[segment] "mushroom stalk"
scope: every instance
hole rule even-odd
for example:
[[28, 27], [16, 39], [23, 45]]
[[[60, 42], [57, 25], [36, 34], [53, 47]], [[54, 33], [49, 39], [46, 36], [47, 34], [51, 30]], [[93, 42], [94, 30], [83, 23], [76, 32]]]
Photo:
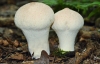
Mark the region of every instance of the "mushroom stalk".
[[[31, 55], [34, 53], [34, 58], [36, 58], [36, 59], [40, 57], [41, 53], [42, 50], [45, 50], [49, 54], [51, 53], [49, 52], [49, 44], [48, 44], [49, 42], [48, 42], [48, 36], [49, 36], [49, 28], [48, 29], [44, 29], [44, 30], [26, 30], [24, 29], [23, 32], [28, 42], [28, 47], [31, 54]], [[36, 44], [34, 44], [35, 42]], [[35, 51], [33, 52], [33, 51]], [[26, 35], [27, 34], [27, 35]], [[32, 43], [33, 43], [33, 44]], [[37, 49], [38, 49], [38, 50]], [[35, 53], [34, 52], [35, 52]]]
[[[65, 31], [61, 31], [57, 32], [57, 33], [59, 40], [60, 43], [59, 44], [60, 49], [66, 51], [74, 51], [74, 46], [75, 38], [78, 32], [79, 31], [75, 31], [73, 32], [77, 32], [75, 33], [72, 32], [74, 31], [63, 30]], [[74, 36], [71, 36], [72, 35]]]

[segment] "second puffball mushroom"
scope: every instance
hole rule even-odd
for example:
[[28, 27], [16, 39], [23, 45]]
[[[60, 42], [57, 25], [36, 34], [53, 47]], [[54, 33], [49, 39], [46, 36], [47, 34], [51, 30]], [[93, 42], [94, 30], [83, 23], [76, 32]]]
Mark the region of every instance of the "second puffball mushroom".
[[68, 8], [64, 8], [66, 9], [61, 10], [56, 13], [55, 14], [55, 19], [54, 23], [52, 27], [57, 34], [59, 39], [59, 48], [64, 51], [74, 51], [74, 49], [75, 39], [78, 32], [82, 27], [84, 23], [83, 17], [77, 12], [74, 11]]
[[50, 27], [54, 20], [54, 13], [52, 9], [47, 5], [42, 3], [36, 2], [32, 2], [27, 4], [26, 4], [19, 8], [16, 13], [15, 15], [15, 19], [14, 19], [16, 26], [20, 28], [24, 34], [26, 38], [27, 39], [29, 52], [31, 53], [31, 56], [34, 52], [34, 56], [31, 58], [36, 58], [34, 59], [40, 58], [41, 52], [43, 50], [45, 50], [49, 55], [50, 53], [49, 48], [49, 44], [48, 40], [49, 32]]

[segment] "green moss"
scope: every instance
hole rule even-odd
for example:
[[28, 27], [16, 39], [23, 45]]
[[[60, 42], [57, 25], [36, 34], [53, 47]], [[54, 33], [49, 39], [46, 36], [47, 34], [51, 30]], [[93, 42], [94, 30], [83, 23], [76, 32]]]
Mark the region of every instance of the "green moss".
[[54, 51], [53, 54], [58, 57], [66, 57], [66, 54], [70, 51], [64, 51], [60, 49], [58, 49]]

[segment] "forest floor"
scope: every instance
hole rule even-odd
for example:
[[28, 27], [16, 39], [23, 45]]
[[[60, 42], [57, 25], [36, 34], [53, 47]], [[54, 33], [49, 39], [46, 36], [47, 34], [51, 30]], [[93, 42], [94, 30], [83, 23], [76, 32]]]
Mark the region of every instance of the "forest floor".
[[100, 29], [93, 26], [83, 26], [83, 27], [79, 32], [76, 38], [75, 47], [75, 52], [72, 52], [76, 54], [72, 55], [74, 54], [68, 54], [63, 57], [60, 56], [60, 57], [53, 53], [57, 50], [58, 42], [59, 44], [58, 38], [55, 33], [51, 28], [50, 33], [50, 34], [49, 38], [51, 54], [50, 53], [49, 58], [45, 51], [43, 51], [41, 55], [42, 55], [40, 59], [36, 60], [31, 58], [31, 56], [28, 50], [27, 42], [24, 35], [23, 35], [22, 31], [15, 26], [14, 21], [14, 15], [16, 11], [18, 8], [17, 6], [13, 5], [2, 5], [4, 6], [0, 6], [0, 64], [42, 64], [42, 62], [47, 62], [43, 64], [100, 64]]

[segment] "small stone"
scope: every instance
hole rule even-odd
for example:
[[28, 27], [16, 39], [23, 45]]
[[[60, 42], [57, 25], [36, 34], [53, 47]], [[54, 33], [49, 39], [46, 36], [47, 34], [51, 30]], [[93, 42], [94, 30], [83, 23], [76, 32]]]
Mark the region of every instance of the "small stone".
[[10, 59], [20, 60], [24, 60], [24, 56], [22, 54], [18, 53], [14, 54], [13, 53], [10, 57]]
[[9, 44], [7, 40], [3, 40], [3, 44], [4, 46], [8, 46]]
[[16, 39], [13, 43], [14, 46], [17, 47], [19, 46], [19, 43]]

